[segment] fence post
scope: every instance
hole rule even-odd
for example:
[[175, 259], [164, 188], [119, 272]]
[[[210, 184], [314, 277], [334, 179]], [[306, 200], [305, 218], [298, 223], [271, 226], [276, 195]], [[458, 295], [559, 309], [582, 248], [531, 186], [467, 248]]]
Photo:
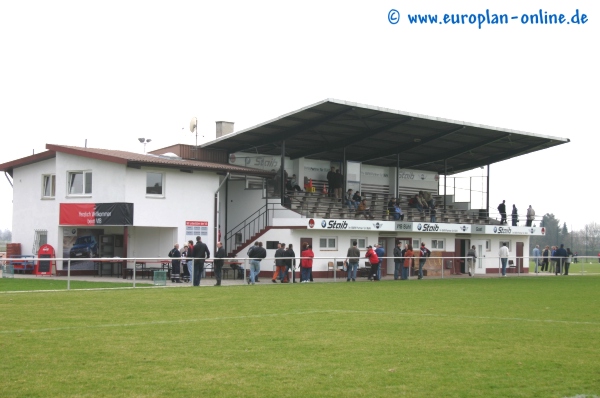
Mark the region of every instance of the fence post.
[[[134, 259], [134, 270], [132, 276], [133, 274], [133, 288], [135, 288], [136, 287], [135, 272], [136, 265], [137, 259]], [[127, 265], [127, 262], [126, 263]]]
[[67, 290], [70, 290], [70, 269], [71, 259], [69, 258], [67, 266], [68, 266], [67, 283]]
[[441, 261], [441, 277], [443, 280], [444, 276], [444, 259], [442, 256]]
[[333, 276], [334, 282], [336, 282], [336, 278], [337, 264], [337, 260], [338, 259], [334, 258], [333, 267]]

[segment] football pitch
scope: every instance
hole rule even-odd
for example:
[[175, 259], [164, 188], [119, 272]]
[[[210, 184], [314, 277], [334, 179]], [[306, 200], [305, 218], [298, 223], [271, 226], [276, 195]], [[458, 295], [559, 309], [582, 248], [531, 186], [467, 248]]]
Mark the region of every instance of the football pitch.
[[8, 292], [19, 279], [0, 279], [0, 396], [5, 397], [392, 397], [600, 397], [600, 276], [550, 276], [546, 277], [445, 279], [345, 283], [275, 284], [261, 282], [255, 286], [105, 290], [80, 290], [24, 293]]

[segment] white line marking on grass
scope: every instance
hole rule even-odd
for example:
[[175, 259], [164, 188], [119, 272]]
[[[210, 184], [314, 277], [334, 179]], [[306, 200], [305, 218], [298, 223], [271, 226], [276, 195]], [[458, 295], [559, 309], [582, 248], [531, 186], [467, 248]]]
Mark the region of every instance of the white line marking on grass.
[[580, 321], [547, 320], [543, 319], [518, 318], [500, 317], [473, 316], [465, 315], [441, 314], [419, 313], [397, 312], [383, 312], [369, 311], [347, 310], [332, 310], [328, 312], [356, 313], [363, 314], [395, 315], [410, 316], [441, 317], [471, 319], [490, 320], [511, 321], [537, 322], [548, 323], [582, 324], [595, 325], [600, 325], [600, 322]]
[[0, 335], [4, 335], [22, 333], [32, 333], [75, 330], [109, 328], [119, 328], [141, 326], [164, 325], [215, 321], [230, 320], [236, 320], [298, 315], [325, 314], [337, 313], [338, 314], [355, 314], [378, 315], [414, 316], [471, 319], [501, 321], [518, 321], [529, 322], [552, 323], [591, 325], [600, 325], [600, 322], [569, 321], [521, 318], [495, 317], [458, 315], [420, 313], [396, 312], [359, 311], [357, 310], [316, 310], [314, 311], [303, 311], [283, 313], [261, 314], [226, 317], [218, 317], [195, 319], [168, 320], [132, 323], [106, 324], [87, 326], [80, 326], [49, 328], [9, 330], [0, 331]]

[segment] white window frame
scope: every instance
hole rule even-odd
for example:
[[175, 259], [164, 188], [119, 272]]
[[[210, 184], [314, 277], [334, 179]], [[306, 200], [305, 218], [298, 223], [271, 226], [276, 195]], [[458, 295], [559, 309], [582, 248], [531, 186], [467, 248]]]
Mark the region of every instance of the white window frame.
[[[146, 184], [145, 191], [146, 197], [155, 198], [164, 198], [165, 196], [165, 187], [166, 175], [164, 172], [152, 171], [147, 171], [146, 174], [146, 181], [145, 186]], [[158, 194], [150, 193], [148, 193], [148, 176], [150, 173], [154, 174], [161, 175], [161, 183], [162, 183], [161, 187], [162, 193]]]
[[488, 239], [484, 241], [486, 242], [485, 244], [485, 248], [486, 252], [491, 252], [491, 241], [492, 240]]
[[506, 243], [506, 246], [510, 252], [511, 250], [511, 242], [510, 240], [508, 241], [500, 241], [499, 244], [499, 249], [503, 247], [503, 243]]
[[[319, 249], [322, 251], [337, 251], [338, 249], [338, 237], [336, 236], [323, 236], [319, 237]], [[326, 239], [326, 245], [324, 248], [321, 244], [322, 239]], [[334, 246], [330, 246], [331, 242], [331, 240], [333, 240]]]
[[[368, 245], [368, 238], [366, 237], [352, 237], [351, 239], [350, 237], [349, 247], [352, 247], [352, 244], [355, 240], [357, 243], [357, 248], [365, 251]], [[361, 240], [365, 241], [363, 246], [361, 246]]]
[[[432, 239], [431, 244], [431, 249], [441, 250], [444, 251], [446, 250], [445, 243], [445, 239]], [[440, 245], [441, 243], [441, 247]]]
[[[73, 197], [74, 196], [83, 197], [87, 197], [92, 196], [93, 190], [93, 176], [91, 170], [78, 170], [74, 171], [67, 171], [67, 196]], [[78, 174], [82, 174], [82, 192], [72, 192], [70, 187], [72, 178], [72, 176]], [[91, 179], [90, 190], [89, 192], [86, 192], [88, 178]]]
[[421, 240], [419, 239], [412, 239], [412, 244], [413, 250], [419, 250], [421, 242]]
[[[56, 175], [54, 174], [45, 174], [43, 175], [42, 176], [42, 199], [54, 199], [56, 194]], [[46, 194], [46, 190], [48, 182], [50, 182], [51, 186], [51, 191], [49, 195]]]

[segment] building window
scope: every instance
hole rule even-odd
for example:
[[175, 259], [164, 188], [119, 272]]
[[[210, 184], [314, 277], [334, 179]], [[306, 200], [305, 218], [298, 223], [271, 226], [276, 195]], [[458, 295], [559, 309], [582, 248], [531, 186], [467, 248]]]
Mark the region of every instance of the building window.
[[319, 248], [322, 250], [337, 250], [337, 244], [338, 238], [336, 237], [321, 237], [323, 238], [319, 238]]
[[431, 244], [431, 248], [434, 249], [441, 250], [445, 250], [445, 244], [444, 239], [433, 239]]
[[34, 241], [32, 249], [32, 253], [37, 256], [39, 248], [43, 245], [47, 244], [47, 230], [34, 230]]
[[413, 250], [417, 251], [420, 247], [420, 239], [413, 239], [412, 242]]
[[151, 172], [147, 172], [146, 175], [147, 176], [146, 181], [146, 195], [153, 195], [164, 196], [164, 192], [163, 188], [164, 182], [164, 177], [163, 173]]
[[486, 251], [491, 251], [491, 240], [486, 240], [485, 243], [485, 247]]
[[55, 196], [55, 185], [56, 179], [54, 174], [50, 174], [52, 175], [43, 175], [43, 184], [42, 191], [43, 189], [42, 196], [44, 198], [54, 198]]
[[92, 193], [92, 171], [75, 171], [68, 173], [68, 195], [87, 195]]
[[511, 246], [510, 241], [500, 241], [499, 244], [499, 248], [503, 248], [502, 247], [506, 242], [506, 246], [509, 250], [510, 252]]
[[357, 248], [362, 249], [364, 249], [363, 250], [367, 248], [368, 241], [367, 238], [363, 237], [359, 238], [357, 237], [355, 238], [351, 238], [350, 241], [350, 247], [354, 246], [353, 245], [353, 242], [357, 241]]

